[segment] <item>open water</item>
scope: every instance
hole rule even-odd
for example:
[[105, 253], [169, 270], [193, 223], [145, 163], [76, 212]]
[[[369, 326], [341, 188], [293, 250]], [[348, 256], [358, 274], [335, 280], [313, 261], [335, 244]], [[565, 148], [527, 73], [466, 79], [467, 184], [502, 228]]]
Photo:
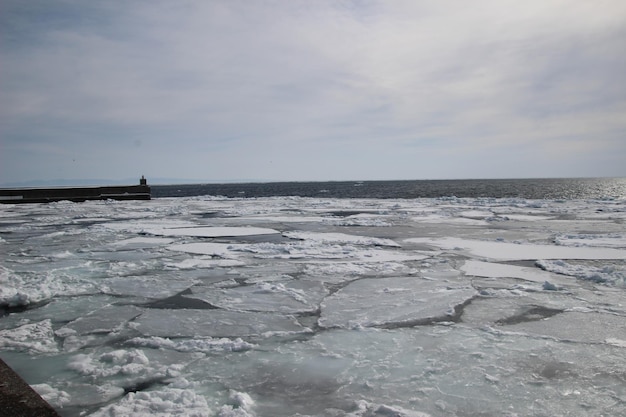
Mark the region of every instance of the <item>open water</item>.
[[153, 197], [177, 197], [207, 195], [231, 197], [260, 197], [283, 196], [349, 198], [381, 198], [385, 199], [396, 198], [408, 199], [417, 198], [432, 198], [453, 196], [467, 198], [480, 198], [484, 197], [499, 198], [550, 199], [593, 199], [604, 198], [613, 199], [626, 197], [626, 178], [555, 178], [549, 179], [430, 180], [382, 181], [290, 182], [242, 183], [163, 185], [152, 186]]

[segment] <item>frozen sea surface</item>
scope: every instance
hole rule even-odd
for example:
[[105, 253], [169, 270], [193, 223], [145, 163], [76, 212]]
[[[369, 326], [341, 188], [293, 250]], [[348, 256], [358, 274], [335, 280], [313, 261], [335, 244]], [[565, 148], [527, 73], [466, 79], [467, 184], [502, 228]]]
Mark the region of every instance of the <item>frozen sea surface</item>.
[[626, 415], [626, 200], [538, 200], [481, 198], [399, 199], [349, 199], [286, 197], [250, 198], [188, 197], [134, 201], [4, 205], [0, 213], [0, 355], [64, 416], [590, 416]]

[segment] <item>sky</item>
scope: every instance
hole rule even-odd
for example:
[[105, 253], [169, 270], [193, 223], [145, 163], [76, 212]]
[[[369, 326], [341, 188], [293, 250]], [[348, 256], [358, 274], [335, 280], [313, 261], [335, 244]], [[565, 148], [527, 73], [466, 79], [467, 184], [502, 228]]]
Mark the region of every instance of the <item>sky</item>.
[[184, 179], [204, 181], [293, 181], [626, 176], [626, 2], [622, 0], [573, 1], [549, 0], [430, 0], [199, 0], [165, 1], [1, 0], [0, 5], [0, 184], [38, 180], [123, 179]]

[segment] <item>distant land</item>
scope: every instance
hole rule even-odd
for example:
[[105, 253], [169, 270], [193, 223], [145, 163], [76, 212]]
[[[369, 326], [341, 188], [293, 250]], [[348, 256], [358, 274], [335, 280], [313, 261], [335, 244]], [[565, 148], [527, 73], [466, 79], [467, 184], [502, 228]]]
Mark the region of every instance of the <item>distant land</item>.
[[[69, 179], [35, 180], [15, 182], [0, 183], [0, 187], [7, 188], [36, 187], [55, 187], [84, 186], [128, 185], [139, 184], [140, 175], [135, 178], [111, 180], [112, 179]], [[149, 185], [164, 185], [187, 184], [220, 183], [236, 183], [265, 182], [269, 180], [250, 179], [230, 180], [205, 180], [193, 179], [171, 178], [161, 178], [157, 177], [153, 178], [146, 176]]]
[[[269, 179], [262, 179], [258, 178], [254, 179], [220, 179], [220, 180], [172, 178], [164, 177], [154, 177], [146, 176], [148, 185], [172, 185], [195, 184], [229, 184], [258, 183], [311, 182], [348, 182], [352, 181], [356, 182], [369, 181], [417, 181], [422, 180], [426, 181], [439, 180], [462, 180], [464, 179], [446, 178], [435, 178], [415, 179], [409, 180], [405, 179], [385, 180], [357, 180], [353, 179], [331, 180], [321, 180], [297, 181]], [[63, 179], [41, 180], [41, 179], [25, 181], [0, 183], [0, 188], [18, 188], [41, 187], [104, 186], [111, 186], [132, 185], [139, 184], [140, 175], [135, 178], [119, 179]], [[465, 180], [488, 180], [499, 179], [503, 180], [518, 179], [549, 179], [549, 178], [465, 178]], [[561, 179], [587, 178], [585, 177], [561, 177]], [[588, 177], [591, 178], [626, 178], [626, 177]], [[559, 177], [550, 177], [550, 178], [559, 179]]]

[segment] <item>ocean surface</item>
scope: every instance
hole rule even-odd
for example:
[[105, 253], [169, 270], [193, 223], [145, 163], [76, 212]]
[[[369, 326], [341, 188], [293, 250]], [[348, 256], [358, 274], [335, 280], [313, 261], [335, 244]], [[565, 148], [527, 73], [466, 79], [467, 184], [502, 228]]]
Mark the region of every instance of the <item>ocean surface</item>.
[[448, 197], [450, 196], [476, 198], [484, 197], [499, 198], [552, 199], [579, 199], [626, 198], [626, 178], [554, 178], [552, 179], [501, 179], [479, 180], [352, 181], [322, 182], [285, 182], [164, 185], [151, 186], [153, 197], [182, 197], [204, 195], [211, 195], [231, 197], [261, 197], [284, 196], [347, 198], [400, 198], [404, 199]]
[[153, 186], [152, 201], [101, 201], [0, 205], [0, 356], [65, 417], [177, 416], [182, 417], [415, 417], [626, 416], [626, 200], [624, 179], [554, 179], [546, 180], [416, 181], [222, 184]]

